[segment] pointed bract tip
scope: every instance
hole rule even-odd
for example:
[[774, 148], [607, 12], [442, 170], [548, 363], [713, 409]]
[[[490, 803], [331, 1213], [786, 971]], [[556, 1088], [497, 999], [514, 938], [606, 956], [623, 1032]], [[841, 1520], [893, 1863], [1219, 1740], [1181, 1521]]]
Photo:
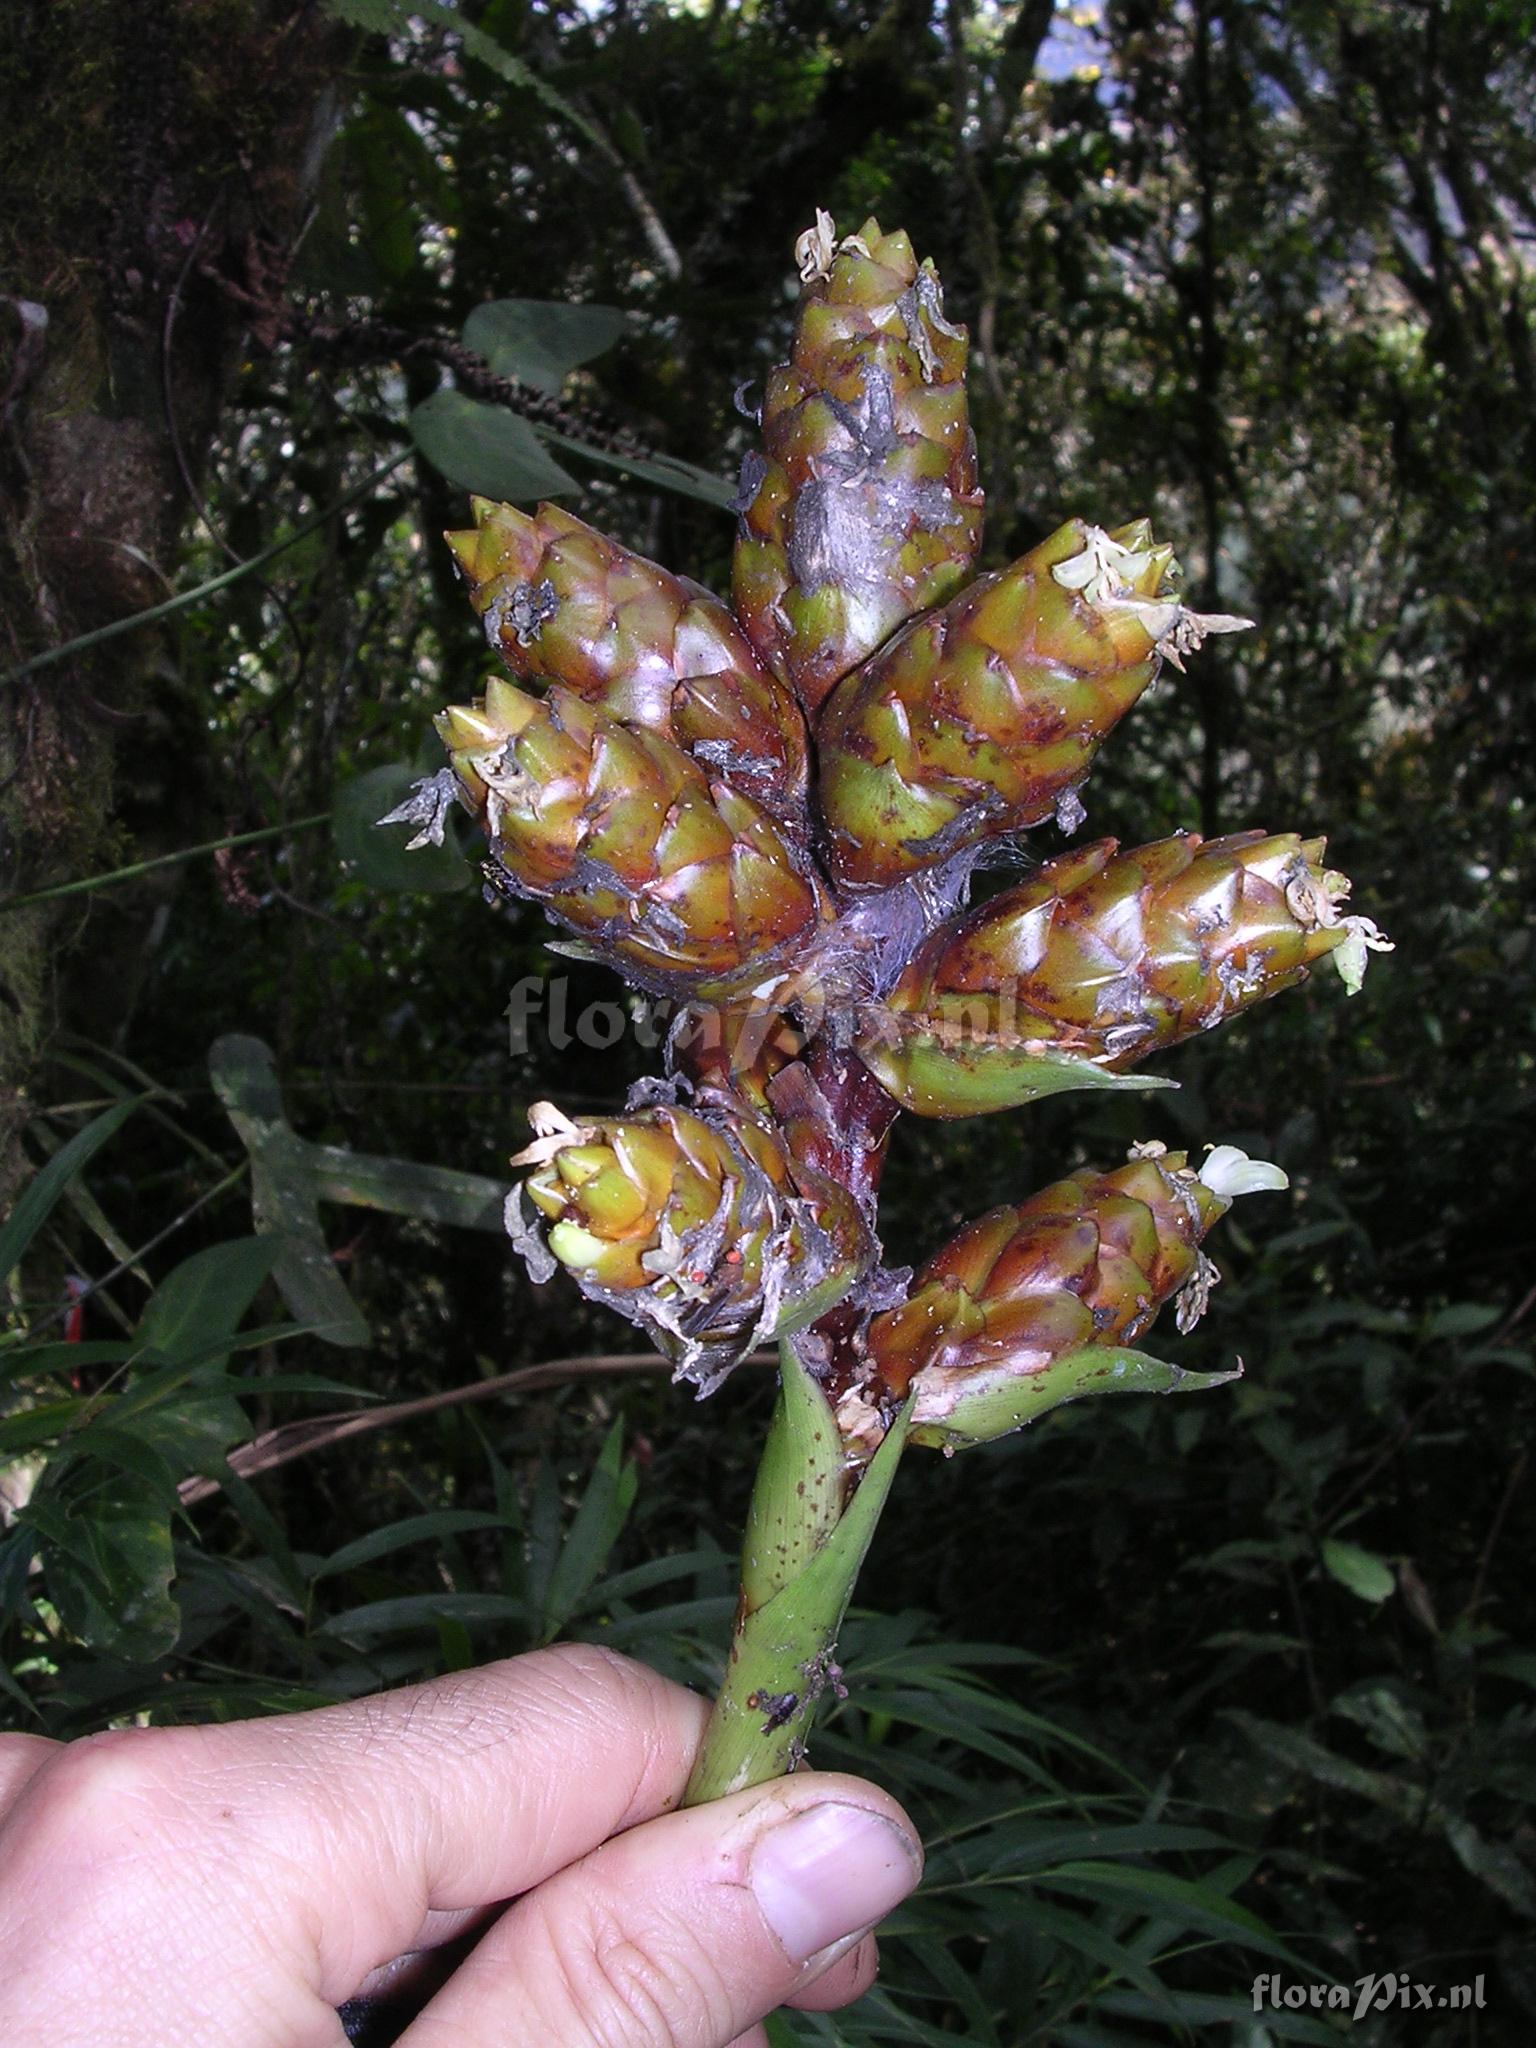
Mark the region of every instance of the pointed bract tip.
[[469, 529], [446, 531], [443, 537], [462, 575], [472, 582], [478, 580], [477, 562], [480, 537], [480, 528], [476, 527]]
[[507, 736], [506, 730], [500, 726], [482, 710], [464, 706], [449, 706], [434, 719], [434, 725], [449, 752], [482, 752], [500, 745]]
[[540, 700], [519, 689], [501, 674], [489, 674], [484, 681], [484, 707], [487, 718], [495, 724], [502, 733], [514, 736], [522, 732], [540, 709]]

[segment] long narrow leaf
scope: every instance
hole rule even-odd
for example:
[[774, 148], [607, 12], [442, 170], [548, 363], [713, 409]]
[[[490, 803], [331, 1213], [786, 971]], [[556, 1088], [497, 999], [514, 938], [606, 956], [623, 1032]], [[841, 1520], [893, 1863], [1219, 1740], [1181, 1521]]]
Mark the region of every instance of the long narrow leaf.
[[68, 1183], [110, 1139], [138, 1107], [143, 1098], [137, 1097], [114, 1104], [68, 1141], [28, 1183], [7, 1220], [0, 1227], [0, 1282], [12, 1274]]

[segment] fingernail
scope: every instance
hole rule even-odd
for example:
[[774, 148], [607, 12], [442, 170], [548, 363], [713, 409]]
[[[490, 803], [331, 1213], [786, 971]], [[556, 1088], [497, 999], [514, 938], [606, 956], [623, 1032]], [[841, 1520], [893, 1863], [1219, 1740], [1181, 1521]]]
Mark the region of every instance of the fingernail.
[[849, 1804], [830, 1802], [799, 1812], [771, 1829], [756, 1844], [749, 1866], [749, 1882], [765, 1918], [793, 1962], [804, 1963], [831, 1944], [868, 1930], [914, 1889], [921, 1871], [918, 1852], [905, 1834], [881, 1816]]

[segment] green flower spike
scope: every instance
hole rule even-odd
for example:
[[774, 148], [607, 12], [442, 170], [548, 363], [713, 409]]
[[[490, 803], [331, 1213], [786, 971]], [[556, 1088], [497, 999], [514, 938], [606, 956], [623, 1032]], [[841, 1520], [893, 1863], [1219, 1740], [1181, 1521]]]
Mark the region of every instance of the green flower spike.
[[979, 549], [983, 509], [965, 390], [966, 333], [944, 319], [940, 283], [931, 263], [918, 265], [906, 234], [883, 235], [876, 220], [838, 243], [830, 217], [822, 212], [797, 249], [804, 286], [790, 361], [770, 373], [761, 414], [763, 447], [744, 460], [733, 578], [734, 607], [760, 656], [814, 714], [836, 683], [909, 619], [951, 595], [963, 581]]
[[920, 1272], [905, 1303], [876, 1318], [868, 1331], [866, 1376], [844, 1394], [837, 1413], [845, 1442], [880, 1442], [884, 1416], [910, 1402], [909, 1440], [951, 1450], [1006, 1434], [1066, 1401], [1109, 1392], [1184, 1391], [1223, 1383], [1235, 1374], [1195, 1375], [1133, 1348], [1165, 1304], [1176, 1297], [1176, 1325], [1187, 1333], [1203, 1311], [1217, 1271], [1200, 1248], [1205, 1235], [1238, 1194], [1285, 1187], [1284, 1173], [1229, 1146], [1214, 1148], [1198, 1172], [1181, 1155], [1151, 1143], [1134, 1148], [1128, 1164], [1105, 1174], [1073, 1177], [1047, 1188], [1016, 1208], [1001, 1208], [967, 1227]]
[[1295, 985], [1325, 955], [1340, 961], [1349, 945], [1380, 950], [1387, 943], [1368, 920], [1339, 916], [1348, 879], [1321, 867], [1324, 841], [1252, 831], [1207, 841], [1189, 832], [1122, 854], [1111, 839], [1076, 849], [1044, 865], [1024, 884], [941, 926], [919, 951], [884, 1003], [865, 1015], [859, 1053], [903, 1107], [922, 1115], [951, 1117], [1014, 1106], [1065, 1088], [1112, 1085], [1128, 1068]]
[[945, 607], [911, 625], [838, 686], [819, 722], [819, 785], [827, 862], [845, 893], [887, 887], [987, 840], [1055, 818], [1068, 830], [1082, 821], [1079, 791], [1100, 744], [1153, 681], [1164, 658], [1178, 664], [1210, 633], [1238, 631], [1249, 621], [1190, 613], [1172, 592], [1178, 569], [1171, 548], [1156, 544], [1145, 519], [1111, 533], [1073, 519], [1008, 569], [979, 579]]

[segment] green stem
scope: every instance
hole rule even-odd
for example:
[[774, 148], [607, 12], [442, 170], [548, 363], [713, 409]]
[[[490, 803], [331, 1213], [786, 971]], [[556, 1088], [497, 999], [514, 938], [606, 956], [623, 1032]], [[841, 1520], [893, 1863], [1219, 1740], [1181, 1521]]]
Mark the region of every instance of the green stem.
[[55, 885], [20, 896], [0, 899], [0, 913], [22, 909], [46, 901], [92, 891], [124, 882], [205, 854], [242, 847], [330, 822], [332, 812], [325, 812], [215, 840], [153, 858], [102, 874]]
[[785, 1775], [803, 1760], [818, 1700], [834, 1677], [838, 1632], [904, 1446], [909, 1411], [901, 1411], [871, 1463], [857, 1475], [845, 1473], [835, 1420], [819, 1387], [787, 1341], [781, 1347], [780, 1393], [755, 1486], [743, 1555], [742, 1596], [725, 1676], [683, 1799], [690, 1806]]

